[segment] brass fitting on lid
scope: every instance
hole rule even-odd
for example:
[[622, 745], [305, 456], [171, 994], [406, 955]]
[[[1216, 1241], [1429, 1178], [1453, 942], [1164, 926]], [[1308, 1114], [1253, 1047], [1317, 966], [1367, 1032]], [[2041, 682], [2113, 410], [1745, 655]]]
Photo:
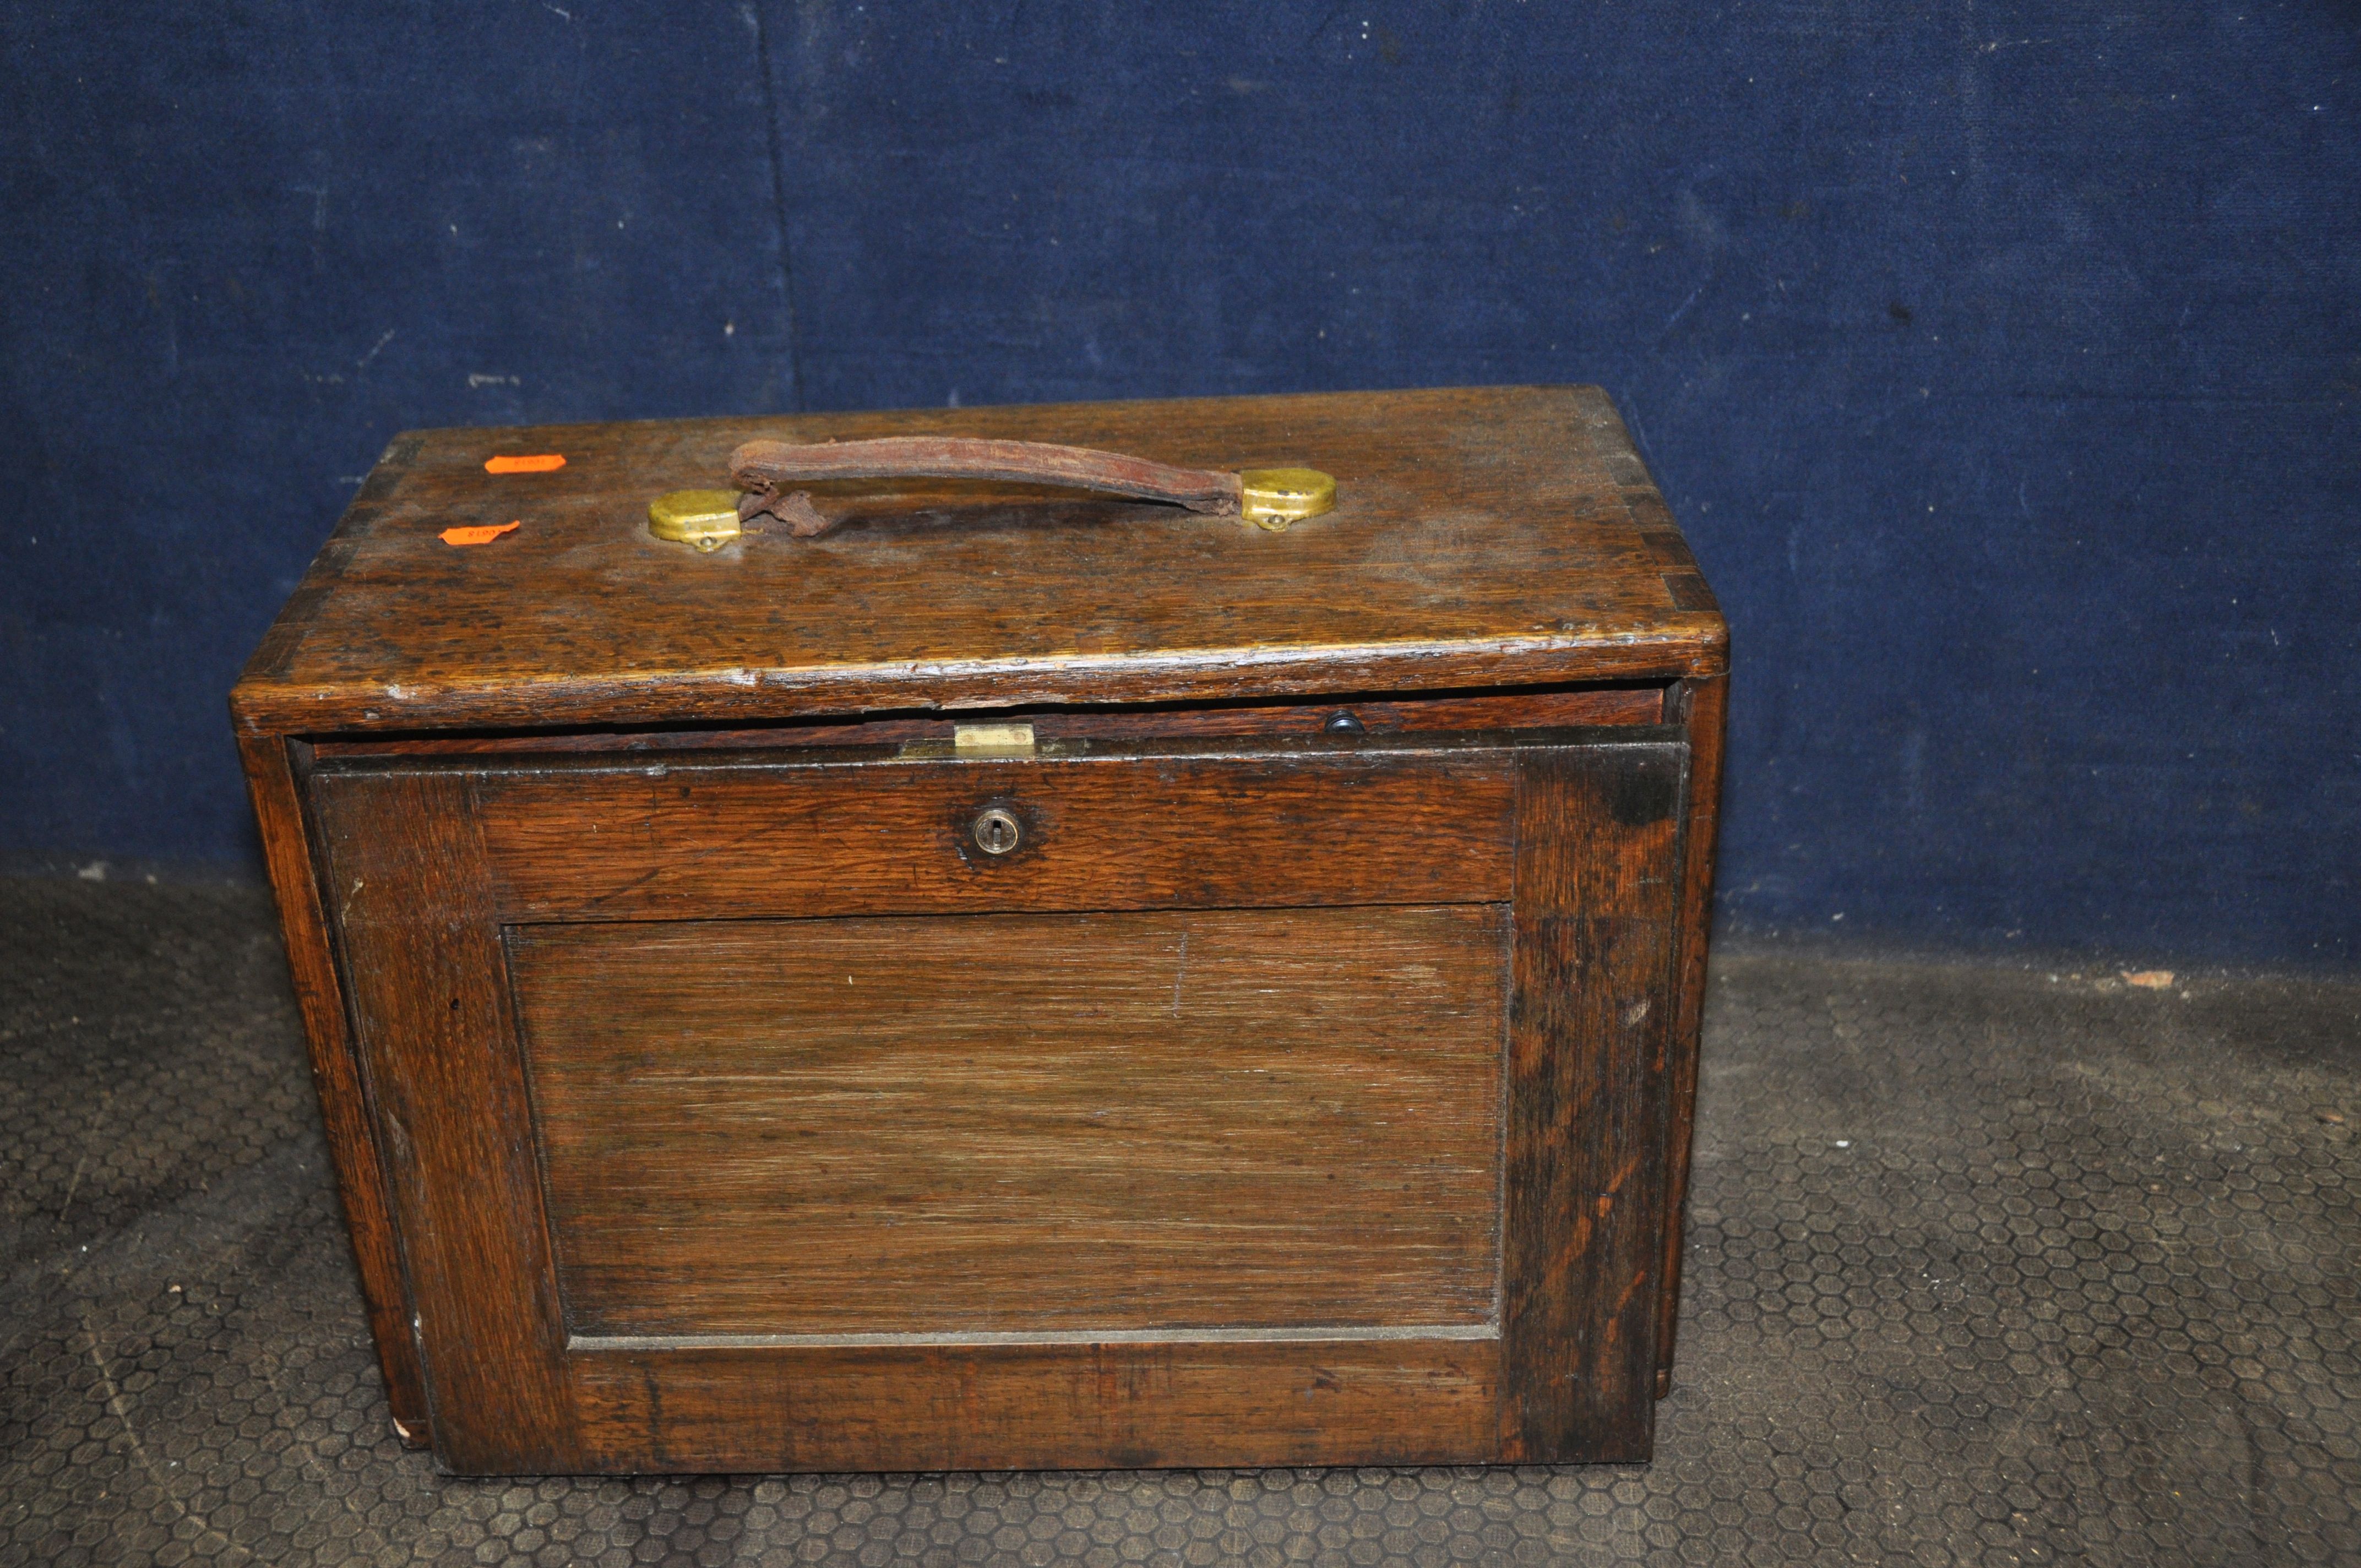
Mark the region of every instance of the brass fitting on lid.
[[1240, 519], [1273, 532], [1285, 531], [1291, 522], [1327, 512], [1335, 505], [1335, 482], [1330, 475], [1307, 468], [1247, 469], [1238, 474], [1242, 488]]
[[742, 530], [738, 510], [739, 494], [735, 490], [678, 490], [659, 496], [649, 507], [649, 531], [656, 538], [689, 544], [702, 553], [708, 553], [741, 536]]

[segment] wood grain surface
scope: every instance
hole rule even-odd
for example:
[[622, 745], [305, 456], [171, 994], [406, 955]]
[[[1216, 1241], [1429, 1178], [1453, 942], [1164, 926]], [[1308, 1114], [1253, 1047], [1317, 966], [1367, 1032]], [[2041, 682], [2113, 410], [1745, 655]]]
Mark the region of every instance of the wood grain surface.
[[410, 1330], [411, 1307], [401, 1270], [384, 1167], [350, 1034], [331, 928], [322, 905], [310, 834], [289, 741], [246, 736], [239, 743], [268, 871], [279, 910], [291, 981], [307, 1036], [312, 1070], [363, 1297], [396, 1431], [407, 1443], [421, 1444], [426, 1441], [429, 1416], [422, 1370]]
[[[1626, 498], [1629, 437], [1597, 388], [1465, 389], [421, 433], [397, 439], [254, 656], [232, 702], [247, 732], [636, 725], [1028, 703], [1145, 702], [1681, 676], [1719, 670], [1725, 634], [1718, 611], [1682, 606]], [[730, 449], [751, 437], [799, 441], [934, 434], [1065, 441], [1202, 467], [1315, 466], [1338, 479], [1337, 509], [1279, 534], [1161, 507], [952, 484], [821, 499], [856, 514], [817, 541], [760, 533], [707, 556], [648, 535], [644, 510], [659, 492], [722, 484]], [[566, 454], [566, 467], [545, 475], [487, 476], [485, 456], [521, 446]], [[444, 528], [516, 521], [519, 530], [480, 548], [445, 545]]]
[[597, 1335], [927, 1336], [1458, 1326], [1490, 1332], [1496, 1306], [1507, 923], [1499, 905], [524, 927], [510, 938], [551, 1219], [570, 1332]]
[[[343, 936], [350, 999], [418, 1330], [438, 1464], [463, 1473], [928, 1465], [1634, 1461], [1650, 1452], [1664, 1204], [1664, 1112], [1686, 747], [1678, 729], [1626, 725], [1530, 743], [1443, 737], [1339, 753], [1260, 740], [1037, 762], [695, 758], [619, 769], [611, 759], [384, 759], [321, 766], [310, 776], [326, 910]], [[797, 858], [753, 856], [765, 872], [669, 883], [650, 924], [623, 894], [682, 848], [657, 846], [620, 883], [587, 850], [553, 886], [596, 919], [519, 927], [521, 866], [562, 854], [557, 840], [500, 839], [501, 814], [620, 786], [769, 788], [725, 801], [701, 863], [731, 864], [801, 795], [890, 800], [897, 773], [918, 796], [1092, 804], [1130, 831], [1214, 802], [1238, 856], [1202, 873], [1165, 850], [1113, 869], [1129, 909], [1005, 915], [1085, 896], [1081, 867], [985, 879], [968, 913], [850, 919], [828, 901], [939, 897], [941, 837], [883, 856], [857, 832], [830, 848], [793, 897], [762, 894]], [[1023, 1030], [989, 1010], [1008, 932]], [[1287, 793], [1331, 767], [1399, 793]], [[813, 1297], [767, 1301], [785, 1253]], [[1411, 852], [1431, 826], [1458, 872]], [[736, 904], [829, 917], [747, 922]], [[1142, 1039], [1161, 1045], [1158, 1073], [1135, 1070]], [[657, 830], [642, 812], [614, 852]], [[1111, 1174], [1110, 1123], [1132, 1188]], [[1211, 970], [1182, 970], [1183, 938]], [[1450, 820], [1494, 824], [1451, 840]]]
[[1675, 923], [1679, 994], [1674, 1025], [1664, 1039], [1666, 1055], [1665, 1198], [1655, 1393], [1661, 1399], [1671, 1390], [1685, 1243], [1686, 1204], [1689, 1181], [1710, 926], [1719, 809], [1727, 720], [1728, 678], [1719, 676], [1686, 682], [1675, 689], [1676, 718], [1688, 734], [1691, 757], [1685, 806], [1679, 906]]
[[585, 1468], [612, 1472], [1145, 1468], [1490, 1463], [1498, 1458], [1499, 1342], [1409, 1338], [1363, 1341], [822, 1347], [586, 1351], [570, 1357], [571, 1392], [584, 1431]]
[[432, 1412], [432, 1439], [438, 1462], [462, 1472], [568, 1470], [581, 1464], [543, 1205], [532, 1163], [530, 1107], [516, 1058], [515, 1029], [500, 929], [488, 903], [484, 848], [463, 773], [315, 781], [326, 890], [343, 938], [353, 1012], [387, 1171]]
[[[1347, 749], [1285, 756], [1052, 757], [1009, 762], [879, 759], [669, 766], [486, 769], [476, 784], [502, 917], [513, 920], [690, 918], [1488, 900], [1505, 897], [1510, 878], [1513, 767], [1504, 749], [1370, 753]], [[984, 856], [969, 835], [975, 813], [995, 804], [1018, 817], [1025, 836], [1013, 854]]]
[[1645, 1457], [1653, 1446], [1656, 1337], [1664, 1237], [1664, 1043], [1675, 1021], [1674, 936], [1687, 747], [1675, 744], [1532, 750], [1522, 756], [1510, 1025], [1503, 1317], [1502, 1456], [1532, 1464]]

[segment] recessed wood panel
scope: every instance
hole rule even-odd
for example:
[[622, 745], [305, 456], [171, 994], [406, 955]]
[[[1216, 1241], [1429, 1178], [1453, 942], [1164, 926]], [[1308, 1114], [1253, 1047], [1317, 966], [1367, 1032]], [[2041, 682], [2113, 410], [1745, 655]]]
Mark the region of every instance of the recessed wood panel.
[[1462, 905], [755, 922], [619, 923], [514, 927], [510, 947], [567, 1328], [579, 1343], [608, 1336], [807, 1336], [856, 1343], [1170, 1331], [1220, 1334], [1457, 1328], [1481, 1336], [1496, 1321], [1508, 929], [1499, 906]]

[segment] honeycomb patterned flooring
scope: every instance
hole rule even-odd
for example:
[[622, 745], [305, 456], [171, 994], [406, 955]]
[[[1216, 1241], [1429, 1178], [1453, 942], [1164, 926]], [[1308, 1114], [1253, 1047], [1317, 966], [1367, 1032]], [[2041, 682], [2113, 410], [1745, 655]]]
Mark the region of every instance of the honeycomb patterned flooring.
[[1653, 1467], [475, 1481], [446, 1480], [392, 1439], [360, 1316], [268, 904], [252, 891], [18, 882], [0, 889], [0, 1564], [1235, 1563], [2361, 1563], [2361, 986], [2213, 978], [2147, 990], [2092, 974], [1739, 954], [1719, 960], [1711, 995], [1681, 1364]]

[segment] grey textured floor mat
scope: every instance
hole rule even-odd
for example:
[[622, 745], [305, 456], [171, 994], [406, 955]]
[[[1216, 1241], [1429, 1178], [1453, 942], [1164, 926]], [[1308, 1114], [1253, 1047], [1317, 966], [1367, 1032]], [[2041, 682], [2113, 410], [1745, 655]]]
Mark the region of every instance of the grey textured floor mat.
[[1096, 1474], [480, 1483], [445, 1479], [391, 1438], [356, 1296], [267, 901], [247, 891], [25, 882], [0, 884], [0, 1563], [1051, 1563], [1772, 1562], [2198, 1564], [2361, 1562], [2361, 987], [2273, 981], [2204, 981], [2159, 990], [2047, 971], [1750, 956], [1719, 962], [1711, 997], [1681, 1365], [1653, 1468]]

